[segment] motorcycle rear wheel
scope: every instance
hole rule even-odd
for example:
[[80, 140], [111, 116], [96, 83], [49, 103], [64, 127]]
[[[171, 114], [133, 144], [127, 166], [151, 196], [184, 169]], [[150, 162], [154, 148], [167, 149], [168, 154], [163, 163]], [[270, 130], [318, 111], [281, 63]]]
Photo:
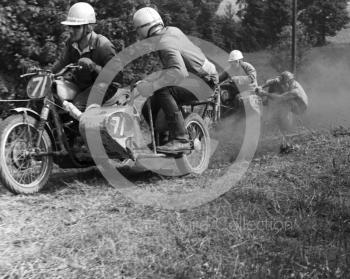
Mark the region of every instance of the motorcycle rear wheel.
[[[46, 184], [50, 176], [53, 165], [52, 160], [52, 156], [34, 156], [29, 154], [34, 149], [39, 133], [37, 128], [38, 124], [37, 120], [30, 116], [26, 116], [18, 114], [8, 117], [0, 123], [0, 179], [3, 185], [10, 191], [16, 194], [31, 194], [40, 191]], [[42, 136], [38, 151], [43, 152], [51, 152], [52, 148], [52, 143], [47, 131], [43, 130]]]
[[199, 115], [195, 113], [190, 113], [185, 119], [185, 126], [188, 132], [190, 140], [193, 143], [194, 147], [188, 154], [183, 154], [181, 158], [176, 159], [176, 163], [181, 173], [186, 174], [200, 174], [204, 172], [208, 167], [211, 153], [210, 149], [210, 138], [207, 126], [204, 121]]

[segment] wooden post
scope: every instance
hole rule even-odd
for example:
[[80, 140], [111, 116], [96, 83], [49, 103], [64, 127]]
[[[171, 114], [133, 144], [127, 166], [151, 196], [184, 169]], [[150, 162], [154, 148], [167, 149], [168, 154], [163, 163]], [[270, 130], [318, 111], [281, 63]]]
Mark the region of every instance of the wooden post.
[[292, 0], [293, 2], [292, 22], [292, 52], [291, 57], [292, 55], [291, 64], [291, 70], [294, 74], [295, 75], [297, 74], [296, 69], [296, 65], [297, 47], [297, 40], [296, 36], [297, 32], [297, 0]]

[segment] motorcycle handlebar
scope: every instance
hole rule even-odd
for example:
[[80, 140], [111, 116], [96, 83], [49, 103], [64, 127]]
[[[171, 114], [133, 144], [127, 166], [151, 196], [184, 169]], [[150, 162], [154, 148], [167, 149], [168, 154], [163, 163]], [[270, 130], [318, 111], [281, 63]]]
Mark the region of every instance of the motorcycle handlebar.
[[82, 68], [82, 66], [74, 64], [70, 64], [66, 66], [61, 70], [61, 71], [55, 74], [54, 73], [54, 77], [62, 76], [65, 72], [71, 69], [76, 69], [81, 70]]
[[30, 68], [28, 73], [20, 75], [20, 78], [24, 78], [24, 77], [36, 75], [40, 73], [51, 73], [51, 71], [49, 70], [47, 70], [39, 68]]
[[23, 78], [29, 76], [35, 75], [38, 73], [35, 73], [31, 72], [33, 73], [28, 73], [20, 75], [20, 78]]
[[39, 74], [40, 73], [51, 74], [55, 77], [61, 76], [67, 71], [71, 69], [77, 69], [81, 70], [82, 68], [82, 66], [74, 64], [70, 64], [66, 66], [65, 66], [61, 71], [53, 75], [51, 70], [39, 69], [41, 68], [35, 68], [31, 69], [29, 73], [24, 74], [20, 75], [20, 78], [22, 78]]

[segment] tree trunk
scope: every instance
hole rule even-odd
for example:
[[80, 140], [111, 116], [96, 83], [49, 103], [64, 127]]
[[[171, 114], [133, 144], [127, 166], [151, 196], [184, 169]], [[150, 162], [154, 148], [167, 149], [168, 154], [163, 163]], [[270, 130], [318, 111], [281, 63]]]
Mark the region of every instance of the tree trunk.
[[322, 30], [321, 28], [320, 32], [317, 37], [317, 46], [322, 46], [326, 44], [326, 29], [325, 25], [322, 25]]

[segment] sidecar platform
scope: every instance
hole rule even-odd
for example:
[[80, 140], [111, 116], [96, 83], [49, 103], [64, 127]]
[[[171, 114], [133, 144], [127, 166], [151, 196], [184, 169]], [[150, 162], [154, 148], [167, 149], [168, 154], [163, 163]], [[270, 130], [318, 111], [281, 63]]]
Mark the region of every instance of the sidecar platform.
[[163, 158], [167, 156], [165, 154], [157, 153], [149, 152], [151, 153], [135, 153], [136, 157], [136, 159], [153, 158]]
[[163, 158], [176, 157], [180, 157], [185, 154], [189, 154], [187, 153], [191, 151], [189, 150], [181, 152], [167, 153], [162, 153], [158, 152], [156, 153], [149, 149], [145, 150], [146, 149], [141, 149], [143, 150], [135, 151], [134, 154], [135, 158], [138, 159], [157, 158]]

